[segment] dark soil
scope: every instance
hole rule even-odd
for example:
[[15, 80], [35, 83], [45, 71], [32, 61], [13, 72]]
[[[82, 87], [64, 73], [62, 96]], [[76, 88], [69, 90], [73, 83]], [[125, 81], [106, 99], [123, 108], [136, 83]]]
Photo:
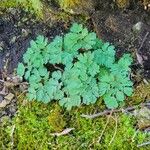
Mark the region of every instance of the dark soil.
[[[2, 77], [7, 77], [11, 74], [12, 74], [14, 70], [17, 66], [18, 62], [22, 61], [22, 57], [25, 52], [30, 44], [30, 40], [34, 39], [39, 35], [43, 35], [49, 39], [50, 40], [52, 40], [56, 35], [60, 35], [63, 34], [67, 27], [65, 27], [65, 23], [60, 21], [47, 24], [39, 21], [34, 21], [36, 20], [34, 16], [26, 13], [24, 11], [16, 9], [10, 9], [0, 17], [0, 79], [2, 79]], [[17, 99], [15, 98], [7, 105], [3, 108], [0, 108], [0, 123], [2, 117], [6, 116], [10, 118], [14, 116], [17, 110]], [[2, 96], [0, 94], [0, 103], [4, 100]], [[3, 86], [0, 81], [0, 91], [2, 90]], [[10, 91], [8, 92], [11, 92], [11, 88]]]
[[[117, 57], [119, 57], [125, 53], [131, 53], [132, 55], [135, 59], [133, 67], [133, 71], [136, 72], [141, 69], [141, 75], [145, 77], [150, 79], [150, 17], [150, 13], [142, 10], [144, 9], [137, 8], [133, 10], [126, 10], [122, 11], [118, 10], [107, 10], [109, 11], [103, 10], [95, 12], [92, 16], [92, 20], [95, 27], [95, 31], [97, 32], [98, 37], [115, 45], [117, 52]], [[136, 53], [137, 53], [141, 56], [143, 61], [143, 65], [141, 66], [138, 61], [136, 57]], [[139, 31], [137, 31], [133, 28], [138, 24], [142, 25], [141, 26]]]
[[[145, 78], [150, 78], [150, 33], [146, 38], [143, 44], [143, 40], [146, 34], [150, 32], [150, 18], [148, 13], [142, 9], [138, 8], [132, 8], [124, 10], [120, 10], [107, 8], [103, 9], [99, 10], [97, 9], [92, 15], [88, 23], [89, 28], [93, 28], [96, 32], [99, 38], [103, 39], [104, 41], [108, 41], [116, 46], [117, 53], [117, 57], [120, 57], [123, 53], [127, 53], [127, 52], [131, 53], [135, 60], [133, 67], [134, 72], [137, 72], [137, 70], [142, 70], [142, 76], [147, 77]], [[14, 68], [16, 68], [19, 61], [21, 61], [23, 55], [29, 45], [30, 40], [35, 38], [37, 35], [41, 34], [45, 36], [50, 40], [56, 36], [64, 33], [68, 25], [61, 21], [44, 23], [40, 21], [34, 21], [36, 20], [34, 16], [26, 13], [26, 12], [16, 9], [10, 9], [0, 17], [0, 78], [4, 67], [8, 74], [13, 72]], [[136, 58], [136, 51], [142, 57], [143, 61], [143, 67], [139, 64]], [[133, 29], [134, 25], [140, 22], [142, 24], [140, 31], [136, 32]]]
[[43, 35], [49, 39], [49, 40], [53, 39], [56, 35], [61, 35], [65, 30], [64, 23], [60, 21], [58, 22], [53, 23], [49, 22], [50, 23], [45, 24], [39, 21], [35, 21], [35, 17], [17, 9], [10, 9], [9, 11], [4, 14], [0, 17], [0, 49], [1, 47], [0, 56], [0, 66], [1, 74], [5, 66], [8, 74], [9, 74], [13, 72], [14, 68], [16, 68], [19, 61], [21, 61], [23, 55], [27, 49], [29, 45], [31, 39], [35, 39], [37, 35]]

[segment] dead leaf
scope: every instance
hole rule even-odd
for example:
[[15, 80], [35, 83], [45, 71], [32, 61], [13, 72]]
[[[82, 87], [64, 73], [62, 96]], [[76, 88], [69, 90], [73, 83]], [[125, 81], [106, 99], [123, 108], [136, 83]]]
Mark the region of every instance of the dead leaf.
[[56, 136], [60, 136], [65, 135], [72, 131], [73, 130], [75, 129], [73, 128], [68, 128], [59, 133], [51, 133], [51, 135]]
[[5, 95], [3, 96], [7, 95], [6, 91], [6, 87], [4, 86], [2, 90], [1, 92], [0, 90], [0, 95]]
[[8, 101], [4, 100], [0, 103], [0, 108], [4, 108], [7, 104], [7, 102]]
[[4, 83], [5, 88], [6, 87], [12, 87], [16, 86], [16, 84], [12, 82], [6, 81]]
[[14, 98], [14, 94], [10, 93], [8, 95], [4, 97], [6, 99], [10, 101]]
[[143, 59], [141, 55], [137, 52], [136, 51], [136, 56], [139, 63], [139, 64], [143, 65]]

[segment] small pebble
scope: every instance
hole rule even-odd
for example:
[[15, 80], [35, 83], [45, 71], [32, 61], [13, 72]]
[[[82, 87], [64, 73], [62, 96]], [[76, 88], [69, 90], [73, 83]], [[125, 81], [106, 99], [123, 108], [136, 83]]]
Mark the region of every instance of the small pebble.
[[135, 24], [132, 28], [134, 32], [140, 32], [142, 28], [143, 23], [141, 22], [139, 22]]

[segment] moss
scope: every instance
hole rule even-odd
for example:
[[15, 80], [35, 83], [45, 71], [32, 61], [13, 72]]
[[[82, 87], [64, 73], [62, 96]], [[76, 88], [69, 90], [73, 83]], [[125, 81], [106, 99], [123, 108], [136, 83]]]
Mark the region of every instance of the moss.
[[0, 6], [0, 8], [4, 8], [17, 7], [17, 4], [15, 0], [2, 0]]
[[43, 2], [42, 4], [41, 0], [35, 0], [37, 1], [33, 0], [18, 0], [18, 3], [22, 5], [26, 10], [36, 14], [38, 18], [43, 18]]
[[[21, 149], [29, 149], [27, 150], [37, 149], [42, 150], [42, 148], [44, 149], [48, 149], [49, 145], [47, 144], [49, 141], [48, 137], [51, 128], [49, 124], [48, 123], [48, 118], [47, 118], [50, 112], [50, 108], [45, 105], [41, 105], [40, 103], [33, 102], [29, 103], [24, 100], [23, 101], [21, 100], [19, 104], [18, 112], [14, 120], [15, 124], [16, 124], [16, 128], [14, 136], [15, 142], [15, 148], [20, 150]], [[24, 99], [23, 97], [22, 99]], [[23, 106], [22, 104], [23, 102]]]
[[125, 0], [115, 0], [116, 3], [119, 8], [125, 8], [129, 6], [130, 5], [134, 5], [132, 4], [133, 2], [135, 6], [138, 4], [140, 4], [144, 6], [144, 9], [148, 9], [148, 5], [150, 4], [150, 0], [139, 0], [137, 1], [133, 0], [135, 1]]
[[[56, 10], [53, 9], [50, 5], [46, 4], [46, 2], [42, 0], [2, 0], [1, 4], [0, 5], [0, 10], [11, 8], [20, 8], [25, 10], [23, 11], [27, 11], [36, 16], [37, 19], [41, 21], [47, 22], [48, 20], [52, 21], [61, 20], [69, 22], [70, 19], [71, 21], [72, 16], [71, 16], [67, 13], [62, 11]], [[54, 1], [51, 1], [51, 3], [54, 3]]]
[[129, 105], [133, 105], [142, 103], [143, 102], [148, 99], [150, 99], [150, 84], [146, 84], [142, 82], [135, 88], [133, 95], [131, 96], [133, 97], [128, 98], [128, 101], [127, 101]]
[[14, 125], [12, 121], [7, 117], [2, 117], [0, 121], [0, 149], [9, 149], [7, 150], [12, 149], [13, 145], [13, 139], [11, 135], [12, 130], [14, 127]]
[[63, 115], [62, 116], [62, 111], [59, 105], [55, 104], [57, 105], [54, 105], [54, 110], [53, 108], [48, 117], [48, 122], [52, 128], [53, 131], [58, 132], [62, 131], [66, 125], [66, 122]]
[[14, 8], [22, 7], [23, 9], [30, 12], [34, 14], [36, 14], [37, 18], [43, 18], [43, 2], [42, 4], [41, 0], [35, 0], [37, 1], [33, 0], [2, 0], [0, 6], [1, 9]]
[[59, 3], [61, 7], [62, 8], [66, 10], [69, 9], [74, 9], [72, 8], [79, 6], [77, 5], [81, 4], [80, 0], [62, 0], [64, 1], [60, 0], [59, 1]]
[[[66, 111], [55, 103], [48, 104], [48, 105], [37, 102], [29, 102], [25, 100], [25, 97], [21, 97], [18, 101], [18, 110], [17, 114], [11, 123], [9, 122], [1, 127], [0, 132], [1, 130], [1, 147], [7, 147], [14, 146], [10, 149], [19, 149], [17, 150], [26, 149], [31, 150], [36, 149], [41, 150], [56, 149], [60, 150], [75, 149], [83, 150], [90, 149], [107, 149], [111, 150], [122, 149], [137, 149], [136, 145], [143, 142], [147, 140], [147, 135], [140, 132], [136, 133], [135, 127], [136, 120], [132, 117], [127, 116], [122, 114], [117, 114], [117, 129], [116, 126], [115, 116], [111, 117], [99, 143], [98, 141], [99, 137], [103, 131], [107, 122], [108, 116], [99, 117], [94, 119], [86, 119], [80, 116], [83, 113], [88, 114], [92, 113], [96, 113], [96, 111], [99, 111], [104, 108], [101, 100], [94, 105], [88, 106], [83, 106], [79, 108], [74, 108], [71, 112]], [[63, 131], [62, 130], [70, 127], [76, 128], [72, 132], [67, 135], [56, 137], [52, 136], [50, 133]], [[15, 127], [13, 134], [13, 138], [9, 136], [12, 134], [7, 130], [12, 131], [13, 124]], [[114, 138], [113, 142], [108, 146], [113, 136]], [[114, 136], [114, 132], [116, 129], [116, 135]], [[13, 145], [11, 145], [13, 139]]]
[[67, 12], [71, 13], [72, 14], [77, 14], [88, 15], [89, 12], [93, 10], [94, 10], [94, 2], [91, 0], [59, 0], [58, 3], [59, 1], [60, 8]]

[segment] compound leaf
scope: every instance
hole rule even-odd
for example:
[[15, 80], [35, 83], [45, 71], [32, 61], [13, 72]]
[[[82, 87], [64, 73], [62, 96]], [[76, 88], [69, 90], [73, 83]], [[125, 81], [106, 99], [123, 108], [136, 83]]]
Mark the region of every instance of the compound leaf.
[[118, 107], [118, 103], [115, 97], [107, 95], [104, 97], [104, 101], [106, 105], [109, 109], [114, 109]]
[[24, 75], [25, 69], [24, 65], [21, 63], [19, 63], [18, 66], [17, 70], [17, 74], [22, 77]]

